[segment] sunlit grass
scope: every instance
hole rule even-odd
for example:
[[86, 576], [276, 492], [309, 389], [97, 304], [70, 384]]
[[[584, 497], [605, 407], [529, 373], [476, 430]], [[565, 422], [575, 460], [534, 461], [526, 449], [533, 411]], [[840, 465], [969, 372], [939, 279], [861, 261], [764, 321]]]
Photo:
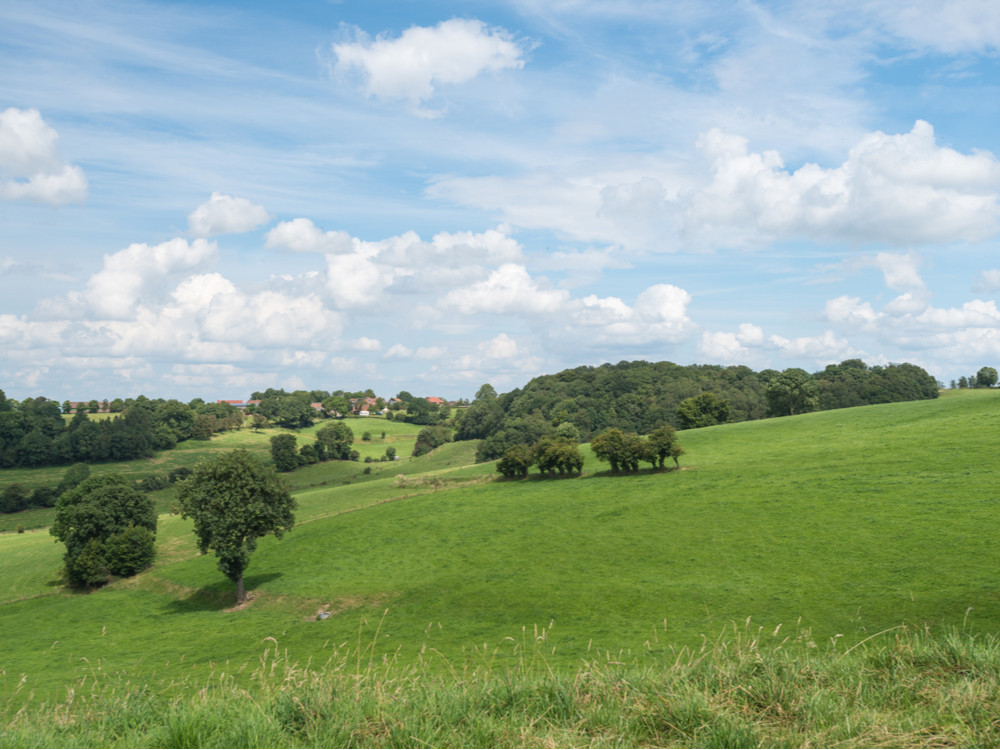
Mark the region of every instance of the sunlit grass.
[[[65, 596], [53, 582], [62, 548], [43, 532], [0, 535], [0, 561], [15, 571], [0, 582], [0, 619], [6, 643], [1, 666], [36, 701], [64, 701], [66, 685], [78, 685], [99, 658], [102, 673], [161, 681], [208, 678], [214, 664], [251, 662], [271, 636], [302, 662], [320, 663], [333, 645], [357, 642], [359, 628], [375, 654], [408, 669], [433, 652], [454, 665], [476, 649], [537, 625], [546, 629], [547, 663], [562, 680], [585, 660], [663, 663], [680, 647], [695, 648], [734, 621], [808, 631], [820, 645], [835, 637], [843, 650], [886, 628], [967, 628], [977, 633], [1000, 632], [1000, 602], [995, 581], [1000, 555], [989, 533], [1000, 501], [994, 460], [1000, 445], [1000, 399], [985, 390], [928, 402], [888, 405], [681, 432], [682, 471], [614, 477], [586, 451], [585, 476], [567, 480], [493, 481], [493, 464], [473, 465], [474, 444], [449, 444], [422, 458], [387, 464], [345, 463], [330, 470], [356, 472], [324, 478], [295, 471], [289, 478], [309, 484], [298, 491], [300, 525], [282, 540], [264, 539], [248, 570], [248, 584], [256, 598], [247, 609], [232, 612], [233, 586], [216, 571], [214, 557], [197, 557], [187, 521], [163, 516], [158, 539], [160, 558], [152, 571], [94, 594]], [[335, 614], [323, 623], [314, 619], [321, 609]], [[848, 742], [852, 735], [831, 734], [830, 742]]]

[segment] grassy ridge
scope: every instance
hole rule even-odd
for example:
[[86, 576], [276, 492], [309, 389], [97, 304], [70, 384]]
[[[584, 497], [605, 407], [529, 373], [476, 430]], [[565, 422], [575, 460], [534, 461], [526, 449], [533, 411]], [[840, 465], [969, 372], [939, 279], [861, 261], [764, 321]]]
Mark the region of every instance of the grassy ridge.
[[[63, 596], [51, 585], [61, 549], [42, 534], [0, 535], [0, 562], [17, 553], [25, 561], [0, 591], [7, 694], [25, 674], [18, 696], [63, 701], [66, 685], [83, 683], [98, 658], [102, 674], [163, 682], [206, 679], [219, 664], [253, 664], [269, 636], [278, 640], [296, 662], [324, 663], [334, 647], [362, 641], [400, 665], [417, 665], [430, 652], [461, 664], [475, 648], [492, 650], [535, 625], [546, 628], [547, 663], [559, 674], [572, 674], [585, 659], [645, 663], [673, 657], [669, 645], [695, 646], [733, 621], [809, 631], [820, 644], [834, 638], [846, 648], [885, 628], [968, 626], [976, 632], [1000, 630], [995, 574], [1000, 559], [988, 531], [996, 513], [995, 456], [1000, 448], [1000, 400], [985, 390], [925, 402], [886, 405], [682, 432], [685, 471], [612, 478], [601, 471], [573, 480], [481, 483], [493, 466], [469, 466], [468, 444], [449, 445], [424, 458], [378, 466], [407, 476], [370, 475], [348, 485], [316, 482], [299, 493], [301, 525], [281, 541], [265, 540], [252, 562], [247, 582], [259, 596], [247, 609], [229, 613], [233, 592], [209, 557], [196, 557], [185, 522], [167, 518], [158, 536], [162, 559], [151, 572], [91, 595]], [[328, 608], [337, 614], [324, 622], [313, 621], [317, 611]], [[32, 548], [32, 537], [48, 546], [50, 557]], [[587, 471], [604, 469], [588, 454]]]

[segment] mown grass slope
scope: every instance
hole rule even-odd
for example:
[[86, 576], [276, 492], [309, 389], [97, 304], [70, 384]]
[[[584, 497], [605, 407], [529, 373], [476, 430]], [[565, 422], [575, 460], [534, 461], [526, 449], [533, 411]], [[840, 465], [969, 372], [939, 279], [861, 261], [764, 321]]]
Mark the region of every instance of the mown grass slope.
[[[215, 569], [214, 557], [197, 557], [186, 521], [165, 518], [158, 537], [162, 556], [154, 570], [90, 595], [65, 594], [55, 582], [61, 550], [44, 532], [0, 536], [0, 564], [12, 573], [0, 587], [0, 624], [6, 637], [3, 690], [10, 695], [24, 674], [20, 695], [55, 700], [69, 684], [84, 685], [95, 671], [163, 682], [253, 663], [272, 637], [296, 661], [319, 663], [340, 643], [373, 644], [370, 653], [409, 662], [440, 652], [439, 664], [465, 665], [498, 647], [509, 655], [544, 629], [546, 657], [555, 670], [576, 668], [585, 659], [609, 662], [670, 656], [670, 645], [697, 645], [735, 620], [849, 644], [901, 623], [1000, 631], [997, 573], [1000, 556], [991, 534], [999, 502], [995, 456], [1000, 448], [1000, 398], [990, 391], [950, 394], [936, 401], [884, 405], [682, 432], [684, 471], [613, 477], [589, 454], [582, 479], [491, 482], [492, 465], [471, 466], [471, 445], [455, 444], [404, 464], [406, 477], [369, 475], [364, 483], [316, 485], [299, 493], [301, 524], [281, 541], [265, 540], [252, 561], [247, 584], [258, 596], [247, 608], [232, 612], [233, 588]], [[321, 623], [314, 619], [320, 609], [336, 613]]]

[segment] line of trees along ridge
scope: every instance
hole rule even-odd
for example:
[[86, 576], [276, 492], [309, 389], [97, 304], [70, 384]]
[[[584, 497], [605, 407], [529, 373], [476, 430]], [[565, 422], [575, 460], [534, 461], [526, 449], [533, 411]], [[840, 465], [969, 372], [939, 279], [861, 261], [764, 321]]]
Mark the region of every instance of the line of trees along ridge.
[[481, 388], [475, 401], [456, 418], [455, 440], [480, 440], [476, 460], [483, 461], [501, 458], [507, 449], [518, 444], [533, 445], [559, 425], [570, 422], [585, 442], [611, 427], [644, 436], [665, 424], [681, 429], [872, 404], [937, 398], [940, 384], [921, 367], [907, 363], [872, 366], [853, 358], [811, 374], [798, 368], [755, 371], [745, 366], [696, 365], [681, 366], [670, 362], [626, 361], [598, 366], [583, 366], [532, 379], [523, 387], [498, 396], [493, 388]]

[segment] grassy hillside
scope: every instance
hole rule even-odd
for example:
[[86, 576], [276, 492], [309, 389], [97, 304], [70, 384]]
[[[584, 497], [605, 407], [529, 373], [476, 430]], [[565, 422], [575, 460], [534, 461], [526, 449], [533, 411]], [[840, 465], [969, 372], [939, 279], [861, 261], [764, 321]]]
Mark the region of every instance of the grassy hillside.
[[[222, 668], [229, 674], [254, 663], [273, 638], [294, 662], [321, 664], [342, 644], [372, 645], [367, 653], [461, 669], [497, 649], [511, 659], [543, 632], [546, 661], [559, 672], [589, 662], [672, 659], [672, 646], [696, 646], [737, 621], [821, 643], [851, 644], [899, 624], [1000, 631], [997, 575], [1000, 555], [991, 533], [1000, 498], [995, 469], [1000, 442], [1000, 394], [974, 390], [923, 402], [877, 406], [709, 428], [680, 434], [687, 454], [680, 472], [611, 478], [589, 453], [583, 478], [554, 481], [492, 482], [493, 465], [471, 465], [471, 444], [451, 444], [423, 458], [373, 466], [371, 475], [311, 479], [299, 493], [301, 524], [281, 541], [266, 539], [251, 562], [246, 583], [258, 596], [247, 608], [232, 612], [233, 588], [215, 569], [214, 557], [196, 557], [187, 521], [164, 517], [158, 537], [161, 557], [153, 571], [90, 595], [66, 594], [57, 583], [61, 549], [44, 531], [0, 535], [0, 563], [8, 573], [0, 584], [0, 625], [5, 635], [3, 693], [42, 700], [62, 700], [70, 683], [78, 692], [99, 675], [126, 675], [134, 682], [198, 679]], [[322, 623], [313, 619], [320, 609], [336, 613]]]

